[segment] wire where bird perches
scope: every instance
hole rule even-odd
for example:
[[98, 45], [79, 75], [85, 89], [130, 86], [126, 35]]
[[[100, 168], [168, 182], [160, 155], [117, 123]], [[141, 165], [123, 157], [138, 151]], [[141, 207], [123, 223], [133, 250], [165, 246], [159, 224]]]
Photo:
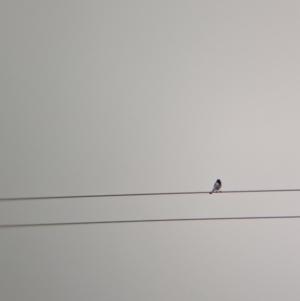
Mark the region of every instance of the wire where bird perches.
[[[0, 201], [10, 201], [33, 200], [41, 200], [52, 199], [83, 198], [90, 198], [121, 197], [127, 197], [150, 196], [156, 196], [177, 195], [181, 195], [204, 194], [209, 194], [211, 191], [196, 191], [192, 192], [164, 192], [144, 193], [140, 193], [118, 194], [112, 194], [90, 195], [84, 195], [62, 196], [52, 196], [30, 197], [20, 197], [4, 198], [0, 198]], [[249, 193], [264, 193], [287, 192], [300, 192], [300, 189], [271, 189], [267, 190], [247, 190], [225, 191], [221, 191], [215, 192], [212, 194], [218, 194]]]

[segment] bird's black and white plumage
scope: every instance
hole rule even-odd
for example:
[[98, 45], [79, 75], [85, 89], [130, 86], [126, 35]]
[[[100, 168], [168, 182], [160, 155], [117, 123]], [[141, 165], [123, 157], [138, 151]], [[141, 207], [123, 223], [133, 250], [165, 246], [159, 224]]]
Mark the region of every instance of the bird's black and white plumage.
[[222, 184], [220, 179], [217, 179], [217, 180], [214, 185], [213, 189], [210, 193], [211, 195], [212, 193], [217, 191], [221, 188]]

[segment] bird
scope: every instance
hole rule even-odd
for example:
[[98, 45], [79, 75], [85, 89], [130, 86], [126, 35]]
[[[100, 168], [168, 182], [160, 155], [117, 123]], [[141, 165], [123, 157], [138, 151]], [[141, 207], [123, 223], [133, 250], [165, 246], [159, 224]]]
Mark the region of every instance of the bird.
[[222, 184], [220, 179], [217, 179], [217, 180], [214, 185], [213, 189], [210, 193], [211, 195], [212, 193], [217, 191], [221, 188]]

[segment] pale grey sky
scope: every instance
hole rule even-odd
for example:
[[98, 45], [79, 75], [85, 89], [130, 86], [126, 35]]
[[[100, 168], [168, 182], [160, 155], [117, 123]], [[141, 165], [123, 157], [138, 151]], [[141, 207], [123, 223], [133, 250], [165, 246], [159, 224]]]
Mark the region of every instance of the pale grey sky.
[[[300, 188], [299, 98], [300, 94], [300, 5], [298, 1], [91, 1], [4, 1], [0, 5], [1, 70], [0, 131], [1, 142], [0, 171], [0, 198], [15, 197], [210, 190], [218, 177], [223, 181], [223, 190]], [[49, 227], [0, 230], [1, 300], [229, 300], [297, 300], [299, 293], [300, 242], [298, 235], [300, 220], [203, 222]], [[120, 219], [250, 216], [300, 214], [299, 193], [281, 193], [277, 194], [231, 194], [105, 199], [75, 199], [0, 203], [0, 224], [19, 223], [109, 220]]]

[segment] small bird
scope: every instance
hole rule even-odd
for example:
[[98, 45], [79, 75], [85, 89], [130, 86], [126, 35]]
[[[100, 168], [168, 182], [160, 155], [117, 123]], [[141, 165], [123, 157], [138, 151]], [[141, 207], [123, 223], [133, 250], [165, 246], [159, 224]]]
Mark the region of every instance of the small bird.
[[214, 185], [213, 189], [210, 193], [211, 195], [212, 193], [217, 191], [221, 188], [222, 184], [220, 179], [217, 179], [217, 180]]

